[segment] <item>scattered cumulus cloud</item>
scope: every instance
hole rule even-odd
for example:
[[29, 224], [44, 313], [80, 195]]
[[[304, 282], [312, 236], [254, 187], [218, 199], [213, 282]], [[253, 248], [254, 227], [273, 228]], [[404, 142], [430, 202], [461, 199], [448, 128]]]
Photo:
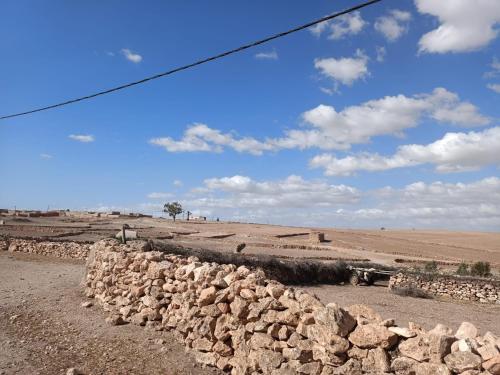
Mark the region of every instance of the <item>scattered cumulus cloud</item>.
[[173, 194], [166, 192], [153, 192], [149, 194], [146, 196], [150, 199], [167, 199], [173, 197]]
[[415, 0], [416, 6], [419, 12], [423, 14], [429, 14], [439, 19], [439, 26], [435, 29], [423, 35], [419, 42], [419, 52], [432, 53], [467, 52], [481, 49], [486, 46], [495, 39], [498, 35], [499, 30], [498, 25], [500, 21], [500, 1], [496, 0]]
[[255, 54], [255, 58], [261, 60], [278, 60], [279, 57], [278, 56], [277, 52], [273, 50], [274, 51], [266, 52], [262, 52]]
[[385, 61], [385, 57], [387, 52], [385, 47], [381, 46], [376, 46], [376, 61], [379, 62], [383, 62]]
[[400, 38], [404, 34], [408, 32], [409, 26], [409, 22], [411, 19], [411, 13], [404, 11], [393, 9], [386, 15], [379, 17], [376, 21], [374, 25], [375, 30], [382, 34], [389, 42], [393, 42]]
[[41, 153], [40, 156], [43, 159], [48, 160], [53, 158], [53, 156], [49, 154], [45, 153]]
[[181, 187], [183, 186], [183, 182], [180, 180], [174, 180], [173, 183], [173, 185], [177, 187]]
[[382, 156], [376, 153], [361, 153], [341, 158], [337, 158], [330, 154], [324, 154], [314, 157], [310, 162], [311, 167], [324, 169], [325, 176], [342, 175], [346, 176], [351, 175], [358, 171], [379, 171], [425, 164], [430, 164], [435, 166], [437, 172], [463, 172], [477, 170], [484, 166], [493, 165], [500, 166], [500, 127], [493, 127], [480, 132], [456, 133], [447, 133], [440, 139], [432, 143], [425, 145], [412, 144], [400, 146], [395, 154], [391, 156]]
[[349, 35], [355, 35], [361, 32], [367, 22], [363, 20], [359, 12], [355, 10], [355, 12], [338, 17], [337, 18], [320, 23], [310, 28], [310, 30], [315, 36], [319, 36], [323, 34], [327, 34], [328, 39], [336, 40], [341, 39]]
[[500, 84], [488, 84], [487, 87], [492, 90], [496, 92], [496, 93], [500, 93]]
[[149, 141], [151, 144], [163, 147], [170, 152], [200, 152], [198, 151], [220, 153], [227, 147], [231, 148], [238, 152], [243, 152], [256, 155], [260, 155], [265, 151], [271, 151], [273, 146], [250, 137], [246, 137], [238, 138], [234, 135], [230, 133], [223, 133], [218, 130], [210, 128], [206, 124], [196, 123], [187, 128], [181, 140], [177, 141], [169, 137], [154, 138]]
[[500, 178], [492, 177], [467, 183], [448, 183], [439, 181], [428, 183], [416, 182], [397, 189], [389, 186], [381, 189], [363, 191], [346, 185], [333, 185], [321, 180], [306, 180], [299, 176], [290, 176], [282, 180], [257, 181], [247, 176], [236, 176], [206, 179], [198, 197], [181, 201], [182, 204], [226, 219], [250, 222], [269, 222], [280, 224], [349, 227], [429, 227], [433, 228], [495, 230], [500, 224]]
[[315, 68], [319, 70], [323, 76], [333, 79], [336, 85], [340, 83], [349, 86], [351, 86], [356, 80], [364, 78], [369, 75], [367, 64], [368, 64], [368, 58], [364, 53], [364, 52], [358, 49], [353, 57], [315, 59], [314, 64]]
[[491, 68], [492, 69], [484, 74], [484, 78], [494, 78], [500, 76], [500, 60], [499, 60], [495, 57], [494, 57], [490, 65]]
[[127, 60], [128, 60], [134, 63], [140, 63], [143, 59], [143, 57], [139, 54], [133, 52], [129, 49], [124, 48], [124, 49], [121, 50], [121, 52]]
[[335, 89], [324, 87], [320, 87], [319, 90], [328, 95], [333, 95], [335, 93]]
[[326, 150], [347, 150], [354, 144], [362, 144], [370, 142], [373, 137], [384, 135], [403, 136], [405, 130], [416, 126], [426, 117], [441, 123], [464, 127], [474, 127], [488, 125], [491, 120], [480, 113], [477, 107], [468, 102], [461, 101], [458, 95], [443, 88], [436, 88], [430, 93], [408, 96], [402, 95], [388, 96], [347, 107], [338, 112], [334, 107], [322, 104], [302, 114], [303, 127], [287, 130], [282, 137], [259, 140], [252, 137], [239, 137], [233, 133], [224, 133], [219, 130], [208, 127], [206, 124], [196, 123], [186, 129], [181, 139], [177, 140], [170, 137], [153, 138], [149, 142], [153, 145], [161, 146], [170, 152], [222, 152], [227, 148], [243, 153], [249, 153], [255, 155], [287, 149], [301, 149], [316, 148]]
[[78, 135], [72, 134], [68, 136], [71, 139], [79, 142], [86, 143], [94, 142], [95, 140], [94, 136], [92, 135], [84, 135], [82, 134]]
[[271, 181], [256, 181], [246, 176], [235, 175], [231, 177], [205, 179], [203, 192], [222, 192], [230, 195], [221, 200], [213, 197], [206, 201], [208, 204], [239, 207], [256, 207], [260, 206], [273, 207], [295, 207], [328, 206], [356, 202], [359, 198], [359, 191], [355, 188], [343, 185], [332, 185], [320, 180], [316, 181], [307, 181], [299, 176], [292, 175], [283, 180]]

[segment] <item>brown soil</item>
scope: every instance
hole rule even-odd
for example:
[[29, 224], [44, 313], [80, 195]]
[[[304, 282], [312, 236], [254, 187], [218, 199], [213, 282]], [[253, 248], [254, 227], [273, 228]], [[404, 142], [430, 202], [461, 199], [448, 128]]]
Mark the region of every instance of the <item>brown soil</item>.
[[[125, 222], [138, 232], [139, 236], [145, 238], [163, 238], [170, 233], [176, 233], [174, 240], [188, 245], [206, 247], [223, 251], [232, 251], [238, 243], [244, 242], [248, 245], [244, 252], [256, 254], [264, 253], [280, 256], [322, 258], [331, 259], [363, 259], [386, 264], [394, 264], [396, 259], [400, 258], [408, 262], [422, 262], [433, 260], [451, 263], [485, 261], [490, 262], [494, 268], [500, 267], [500, 233], [435, 231], [423, 230], [350, 230], [288, 227], [271, 225], [218, 222], [173, 221], [164, 219], [136, 218], [75, 218], [71, 217], [49, 218], [30, 218], [28, 222], [15, 222], [12, 217], [5, 217], [6, 225], [0, 226], [0, 234], [23, 237], [52, 238], [60, 240], [91, 241], [113, 236]], [[307, 233], [313, 230], [325, 231], [327, 242], [319, 244], [310, 244]], [[218, 234], [232, 234], [224, 238], [212, 238]]]
[[[194, 361], [169, 333], [148, 331], [140, 327], [131, 325], [119, 326], [110, 326], [105, 323], [105, 314], [100, 307], [82, 308], [81, 303], [86, 300], [79, 285], [84, 271], [84, 263], [39, 256], [0, 252], [0, 374], [37, 374], [44, 375], [65, 374], [68, 368], [76, 368], [87, 374], [178, 374], [187, 375], [218, 374], [215, 369], [203, 368]], [[165, 343], [158, 343], [159, 338]]]

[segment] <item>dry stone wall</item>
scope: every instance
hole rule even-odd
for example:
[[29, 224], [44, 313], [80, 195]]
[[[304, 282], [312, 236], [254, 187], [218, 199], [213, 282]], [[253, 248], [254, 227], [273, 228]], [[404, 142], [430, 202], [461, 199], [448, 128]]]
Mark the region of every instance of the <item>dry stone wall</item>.
[[399, 273], [391, 277], [389, 284], [389, 288], [406, 288], [411, 287], [420, 289], [432, 295], [442, 297], [466, 301], [474, 301], [484, 303], [500, 304], [500, 281], [487, 279], [476, 279], [468, 277], [464, 277], [440, 275], [432, 275], [408, 273]]
[[153, 329], [172, 331], [200, 363], [217, 367], [232, 374], [269, 374], [278, 375], [293, 374], [340, 375], [373, 374], [419, 375], [428, 374], [500, 374], [500, 338], [491, 332], [481, 335], [471, 323], [463, 323], [454, 334], [451, 329], [439, 324], [429, 332], [412, 323], [407, 327], [396, 327], [393, 320], [385, 320], [372, 309], [363, 305], [355, 305], [343, 308], [335, 304], [325, 305], [312, 295], [268, 279], [262, 271], [226, 264], [201, 262], [195, 257], [182, 257], [152, 250], [149, 243], [134, 241], [124, 246], [113, 240], [102, 240], [92, 246], [87, 262], [86, 293], [89, 298], [94, 298], [110, 315], [107, 320], [112, 324], [136, 324]]
[[0, 238], [0, 250], [12, 252], [17, 252], [30, 253], [56, 257], [61, 258], [81, 259], [83, 260], [87, 258], [91, 244], [87, 244], [72, 242], [65, 242], [21, 239], [15, 238]]

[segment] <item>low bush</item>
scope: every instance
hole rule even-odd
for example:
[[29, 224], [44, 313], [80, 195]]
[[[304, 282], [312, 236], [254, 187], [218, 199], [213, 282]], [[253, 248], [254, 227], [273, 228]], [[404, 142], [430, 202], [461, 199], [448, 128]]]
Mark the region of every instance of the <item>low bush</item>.
[[474, 276], [486, 277], [491, 275], [491, 268], [490, 263], [486, 262], [477, 262], [472, 265], [470, 270], [470, 274]]
[[424, 267], [424, 271], [426, 272], [433, 273], [437, 272], [438, 268], [438, 265], [436, 261], [429, 261], [431, 262], [426, 262]]
[[459, 275], [464, 276], [469, 275], [469, 265], [465, 263], [460, 263], [456, 271], [456, 274]]

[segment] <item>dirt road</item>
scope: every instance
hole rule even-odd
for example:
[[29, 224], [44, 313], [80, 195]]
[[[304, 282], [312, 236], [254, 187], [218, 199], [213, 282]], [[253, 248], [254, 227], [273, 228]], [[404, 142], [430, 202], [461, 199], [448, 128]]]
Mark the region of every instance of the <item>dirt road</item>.
[[137, 326], [110, 326], [105, 323], [105, 314], [100, 307], [82, 308], [81, 303], [86, 300], [79, 285], [84, 269], [84, 263], [38, 256], [0, 252], [0, 375], [19, 374], [33, 374], [48, 375], [65, 374], [68, 368], [76, 368], [87, 374], [174, 374], [185, 375], [220, 374], [215, 369], [201, 368], [184, 350], [169, 333], [149, 331]]

